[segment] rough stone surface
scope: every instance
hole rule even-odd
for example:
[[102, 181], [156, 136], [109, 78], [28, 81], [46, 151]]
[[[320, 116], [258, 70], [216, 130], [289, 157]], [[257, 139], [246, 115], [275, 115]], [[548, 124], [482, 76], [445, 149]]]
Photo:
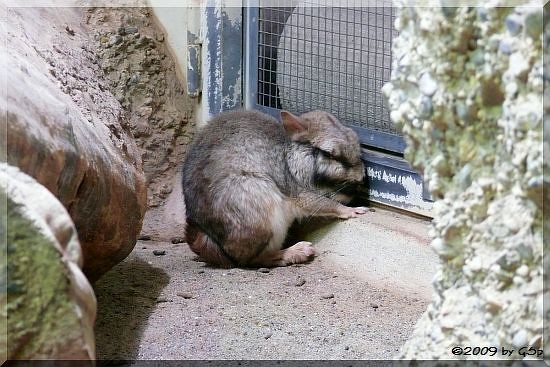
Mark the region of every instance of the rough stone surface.
[[7, 263], [2, 262], [1, 271], [6, 280], [7, 300], [2, 294], [1, 316], [7, 323], [7, 339], [1, 344], [0, 355], [4, 359], [95, 359], [95, 344], [93, 326], [96, 314], [96, 301], [92, 288], [79, 268], [82, 264], [81, 250], [74, 224], [62, 204], [43, 186], [16, 168], [0, 162], [0, 200], [8, 206], [2, 206], [1, 218], [7, 218], [7, 229], [4, 219], [0, 222], [0, 233], [7, 234]]
[[[543, 246], [542, 204], [550, 198], [543, 190], [543, 120], [542, 9], [525, 7], [505, 8], [504, 2], [492, 1], [483, 7], [459, 8], [451, 13], [435, 8], [401, 8], [396, 24], [400, 35], [394, 40], [394, 61], [391, 82], [383, 88], [390, 104], [392, 120], [404, 134], [408, 143], [406, 157], [423, 175], [435, 200], [432, 232], [432, 246], [443, 260], [434, 280], [435, 299], [416, 326], [414, 333], [403, 349], [401, 357], [409, 359], [452, 358], [451, 347], [459, 345], [503, 347], [517, 349], [524, 346], [542, 347], [542, 314], [549, 318], [548, 308], [543, 308], [542, 252], [550, 249], [547, 243]], [[437, 87], [433, 94], [422, 91], [422, 75], [430, 74]], [[526, 22], [540, 19], [527, 30]], [[547, 25], [545, 40], [549, 40], [550, 32]], [[521, 358], [516, 352], [508, 358]], [[404, 7], [407, 1], [397, 1]]]
[[178, 74], [171, 53], [166, 44], [163, 31], [158, 25], [150, 9], [142, 7], [126, 7], [122, 8], [96, 8], [87, 10], [85, 22], [92, 28], [93, 45], [100, 60], [100, 66], [106, 77], [106, 88], [113, 93], [126, 112], [130, 129], [142, 153], [143, 169], [147, 179], [148, 189], [148, 210], [142, 231], [154, 239], [168, 240], [172, 237], [183, 235], [184, 211], [181, 189], [181, 180], [178, 173], [194, 128], [193, 108], [196, 102], [188, 97], [184, 88], [186, 84], [182, 76]]
[[89, 31], [80, 21], [83, 16], [81, 8], [8, 8], [8, 19], [7, 53], [10, 71], [7, 75], [7, 105], [7, 134], [8, 162], [32, 176], [54, 194], [67, 209], [76, 226], [84, 254], [84, 271], [93, 280], [127, 256], [133, 247], [141, 226], [146, 204], [145, 180], [141, 168], [141, 154], [132, 138], [126, 116], [120, 104], [107, 89], [99, 58], [90, 45]]

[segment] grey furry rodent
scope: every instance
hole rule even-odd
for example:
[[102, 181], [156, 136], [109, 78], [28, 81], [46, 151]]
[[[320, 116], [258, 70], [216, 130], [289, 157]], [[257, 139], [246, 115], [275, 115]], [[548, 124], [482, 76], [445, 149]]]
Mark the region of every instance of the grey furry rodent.
[[[361, 183], [364, 178], [364, 167], [360, 158], [360, 146], [356, 133], [344, 126], [331, 114], [320, 111], [308, 112], [298, 117], [286, 111], [281, 112], [282, 124], [260, 112], [239, 110], [220, 114], [198, 133], [190, 147], [183, 168], [183, 192], [185, 197], [187, 222], [186, 239], [191, 249], [203, 260], [209, 263], [225, 267], [237, 266], [264, 267], [284, 266], [311, 260], [316, 253], [310, 242], [300, 242], [286, 249], [282, 248], [288, 229], [294, 220], [314, 216], [327, 216], [347, 219], [366, 213], [365, 207], [348, 207], [333, 199], [347, 186]], [[340, 199], [347, 202], [351, 199], [341, 195]]]

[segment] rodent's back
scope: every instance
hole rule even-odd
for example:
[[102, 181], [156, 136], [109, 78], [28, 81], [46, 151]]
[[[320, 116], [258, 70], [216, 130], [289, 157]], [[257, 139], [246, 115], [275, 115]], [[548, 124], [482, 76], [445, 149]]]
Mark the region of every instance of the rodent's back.
[[[224, 186], [234, 177], [249, 174], [268, 177], [277, 183], [284, 182], [286, 165], [284, 152], [289, 143], [282, 127], [274, 118], [258, 112], [241, 110], [221, 114], [209, 122], [203, 129], [198, 132], [189, 148], [183, 169], [183, 189], [188, 210], [193, 213], [198, 205], [211, 205], [212, 195], [221, 190], [230, 190], [233, 188]], [[201, 199], [201, 203], [196, 202]]]

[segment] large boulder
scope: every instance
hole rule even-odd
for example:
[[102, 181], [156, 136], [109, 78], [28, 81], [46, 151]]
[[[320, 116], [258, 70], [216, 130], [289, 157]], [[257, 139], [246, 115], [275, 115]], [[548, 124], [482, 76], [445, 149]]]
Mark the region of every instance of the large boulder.
[[533, 348], [530, 353], [543, 351], [543, 318], [549, 316], [549, 307], [542, 301], [547, 295], [543, 286], [543, 249], [548, 250], [548, 242], [543, 244], [543, 233], [549, 230], [543, 227], [543, 204], [549, 200], [548, 193], [543, 194], [543, 85], [543, 42], [550, 40], [550, 29], [547, 25], [544, 39], [542, 5], [507, 7], [506, 1], [492, 1], [492, 7], [450, 7], [410, 8], [408, 1], [400, 0], [401, 9], [396, 24], [400, 34], [394, 41], [394, 60], [391, 83], [383, 88], [389, 100], [392, 119], [404, 134], [408, 144], [406, 157], [423, 175], [435, 200], [431, 245], [443, 260], [434, 280], [435, 295], [433, 302], [417, 325], [411, 338], [403, 348], [401, 357], [408, 359], [427, 359], [472, 358], [460, 353], [453, 355], [451, 349], [457, 346], [496, 346], [515, 351], [504, 355], [501, 350], [478, 358], [519, 359], [522, 348]]
[[7, 54], [10, 71], [7, 75], [7, 92], [7, 106], [0, 112], [7, 116], [7, 161], [32, 176], [54, 194], [67, 209], [76, 226], [83, 251], [85, 273], [93, 280], [126, 257], [133, 247], [140, 230], [146, 206], [146, 184], [142, 169], [141, 155], [131, 135], [123, 109], [104, 83], [104, 76], [86, 30], [81, 24], [83, 14], [80, 8], [8, 8]]
[[96, 314], [96, 300], [92, 289], [80, 268], [82, 261], [81, 251], [75, 227], [63, 205], [43, 186], [17, 168], [0, 163], [0, 202], [7, 202], [7, 208], [1, 205], [0, 235], [6, 238], [7, 263], [2, 262], [0, 269], [3, 279], [7, 280], [7, 296], [3, 293], [1, 307], [2, 319], [7, 320], [7, 334], [2, 333], [0, 359], [95, 359], [95, 347], [93, 325]]

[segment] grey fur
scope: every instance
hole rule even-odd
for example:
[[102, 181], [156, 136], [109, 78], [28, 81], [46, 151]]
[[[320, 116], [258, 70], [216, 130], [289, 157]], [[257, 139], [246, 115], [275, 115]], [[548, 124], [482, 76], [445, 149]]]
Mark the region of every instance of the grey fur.
[[206, 261], [226, 266], [238, 265], [243, 266], [261, 265], [274, 266], [303, 261], [303, 256], [310, 258], [313, 252], [307, 245], [300, 245], [299, 253], [285, 254], [280, 251], [289, 226], [296, 219], [312, 216], [327, 216], [350, 218], [366, 212], [363, 208], [349, 208], [332, 199], [345, 185], [361, 183], [364, 178], [364, 168], [360, 158], [360, 147], [356, 133], [338, 122], [335, 117], [325, 112], [313, 111], [297, 117], [287, 112], [282, 112], [283, 124], [278, 123], [275, 119], [259, 112], [242, 110], [220, 114], [198, 133], [191, 145], [183, 167], [183, 187], [188, 225], [187, 240], [192, 249]]

